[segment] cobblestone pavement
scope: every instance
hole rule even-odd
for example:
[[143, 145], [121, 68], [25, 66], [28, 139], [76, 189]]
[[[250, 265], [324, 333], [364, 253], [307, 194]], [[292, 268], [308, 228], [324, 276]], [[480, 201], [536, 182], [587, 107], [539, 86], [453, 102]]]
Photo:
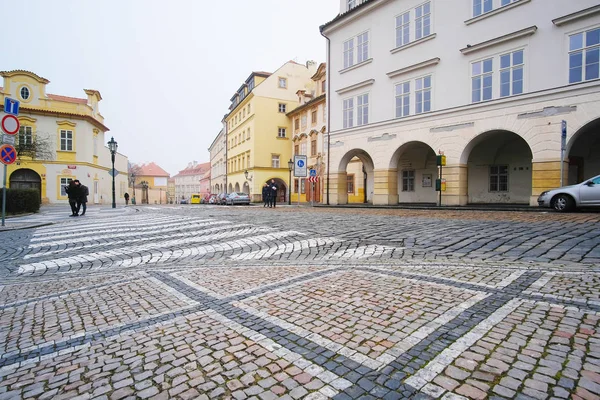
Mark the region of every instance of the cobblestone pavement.
[[[104, 212], [92, 209], [85, 218], [59, 218], [59, 210], [43, 215], [45, 221], [59, 221], [55, 225], [0, 233], [0, 398], [197, 399], [353, 399], [600, 399], [600, 214], [517, 213], [462, 211], [364, 210], [191, 206], [151, 207], [145, 206]], [[36, 223], [35, 215], [24, 222]]]

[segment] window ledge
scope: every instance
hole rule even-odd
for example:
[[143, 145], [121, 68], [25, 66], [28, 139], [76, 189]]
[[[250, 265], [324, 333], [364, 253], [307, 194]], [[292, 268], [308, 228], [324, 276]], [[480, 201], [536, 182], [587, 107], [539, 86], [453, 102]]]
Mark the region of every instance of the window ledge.
[[395, 49], [390, 50], [390, 53], [394, 54], [406, 49], [407, 49], [433, 39], [438, 35], [435, 33], [429, 35], [409, 43], [399, 47], [393, 48]]
[[76, 153], [76, 151], [74, 150], [56, 150], [57, 153]]
[[500, 7], [488, 12], [464, 21], [467, 26], [472, 24], [501, 13], [530, 2], [532, 0], [520, 0]]
[[538, 30], [537, 26], [532, 26], [527, 28], [514, 32], [483, 42], [473, 45], [468, 45], [464, 48], [460, 50], [461, 53], [466, 55], [489, 47], [510, 41], [516, 39], [532, 35]]
[[555, 26], [561, 26], [578, 20], [596, 15], [600, 13], [600, 5], [594, 6], [589, 8], [578, 11], [577, 12], [560, 17], [553, 20], [552, 21]]
[[373, 84], [376, 81], [373, 79], [369, 79], [346, 87], [341, 89], [336, 90], [336, 93], [341, 94], [346, 93], [353, 90], [368, 86]]
[[289, 140], [289, 138], [287, 137], [281, 137], [277, 136], [276, 139], [281, 140]]
[[428, 60], [408, 66], [397, 70], [386, 73], [389, 78], [393, 78], [399, 75], [403, 74], [427, 67], [436, 65], [440, 62], [440, 58], [434, 58], [429, 60]]
[[373, 60], [374, 59], [370, 58], [358, 64], [355, 64], [347, 68], [340, 70], [339, 73], [342, 74], [347, 72], [358, 68], [363, 66], [367, 64], [370, 64]]

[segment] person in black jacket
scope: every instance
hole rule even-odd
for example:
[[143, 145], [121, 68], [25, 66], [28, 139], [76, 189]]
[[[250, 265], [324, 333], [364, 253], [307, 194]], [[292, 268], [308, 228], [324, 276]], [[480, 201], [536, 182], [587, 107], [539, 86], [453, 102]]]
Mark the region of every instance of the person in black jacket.
[[269, 185], [271, 189], [271, 198], [270, 207], [276, 208], [276, 200], [278, 188], [277, 184], [276, 184], [274, 179], [272, 179]]
[[85, 215], [87, 207], [87, 200], [88, 202], [87, 196], [89, 195], [89, 191], [88, 187], [82, 184], [79, 180], [75, 180], [75, 183], [79, 186], [80, 190], [80, 194], [78, 199], [76, 209], [77, 207], [77, 213], [79, 212], [80, 208], [80, 206], [83, 210], [81, 214], [80, 213], [81, 216]]
[[262, 189], [262, 197], [264, 205], [262, 206], [265, 207], [270, 206], [270, 191], [271, 191], [268, 183], [265, 183]]
[[77, 185], [75, 181], [70, 181], [68, 185], [64, 187], [67, 194], [69, 202], [72, 212], [71, 217], [79, 216], [78, 212], [77, 203], [81, 192], [81, 188]]

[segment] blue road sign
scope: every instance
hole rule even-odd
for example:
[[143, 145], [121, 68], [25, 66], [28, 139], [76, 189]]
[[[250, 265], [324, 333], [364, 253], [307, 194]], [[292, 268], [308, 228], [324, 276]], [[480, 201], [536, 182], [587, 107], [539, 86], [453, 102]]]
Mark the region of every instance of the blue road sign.
[[0, 147], [0, 162], [1, 162], [6, 165], [13, 164], [16, 160], [17, 154], [15, 148], [11, 145], [7, 144], [5, 144]]
[[298, 163], [298, 167], [303, 168], [304, 166], [304, 161], [302, 160], [298, 160], [297, 165]]
[[108, 172], [110, 176], [114, 176], [116, 177], [119, 173], [116, 169], [110, 169]]
[[316, 177], [317, 175], [317, 171], [315, 169], [311, 169], [310, 172], [310, 177]]
[[4, 109], [5, 114], [9, 114], [17, 116], [19, 113], [19, 108], [20, 102], [16, 100], [7, 97], [5, 98]]

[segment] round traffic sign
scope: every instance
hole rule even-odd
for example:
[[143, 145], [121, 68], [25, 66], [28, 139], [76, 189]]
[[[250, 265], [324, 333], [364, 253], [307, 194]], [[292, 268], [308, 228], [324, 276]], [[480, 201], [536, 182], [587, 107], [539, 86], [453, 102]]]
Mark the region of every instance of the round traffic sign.
[[16, 150], [13, 146], [8, 144], [3, 144], [5, 145], [0, 146], [0, 162], [7, 165], [12, 164], [16, 161], [17, 154]]
[[304, 161], [302, 160], [298, 160], [297, 163], [298, 166], [302, 168], [303, 166], [304, 168]]
[[9, 135], [14, 135], [19, 131], [20, 127], [20, 123], [17, 117], [13, 115], [5, 115], [2, 119], [1, 123], [1, 127], [4, 132]]

